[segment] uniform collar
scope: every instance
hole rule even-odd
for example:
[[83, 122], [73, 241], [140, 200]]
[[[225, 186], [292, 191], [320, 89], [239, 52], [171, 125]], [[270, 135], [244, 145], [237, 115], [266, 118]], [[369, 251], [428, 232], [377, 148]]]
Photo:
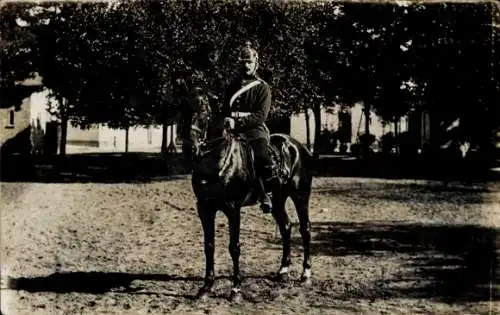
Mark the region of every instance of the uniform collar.
[[257, 75], [242, 75], [241, 74], [240, 79], [242, 82], [247, 82], [252, 81], [258, 79], [259, 79]]

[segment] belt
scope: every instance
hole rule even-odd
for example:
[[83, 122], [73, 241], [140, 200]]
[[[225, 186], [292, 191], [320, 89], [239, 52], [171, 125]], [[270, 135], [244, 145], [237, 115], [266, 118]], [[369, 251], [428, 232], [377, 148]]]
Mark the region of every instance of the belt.
[[252, 114], [251, 112], [231, 112], [231, 116], [234, 117], [244, 117], [248, 116]]

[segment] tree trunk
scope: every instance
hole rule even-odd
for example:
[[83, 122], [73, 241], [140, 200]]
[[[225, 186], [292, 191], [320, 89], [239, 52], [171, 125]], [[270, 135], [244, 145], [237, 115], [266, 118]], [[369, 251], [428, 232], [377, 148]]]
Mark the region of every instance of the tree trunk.
[[128, 153], [129, 151], [129, 129], [128, 125], [125, 129], [125, 153]]
[[170, 130], [170, 145], [175, 147], [175, 146], [174, 139], [175, 141], [174, 134], [174, 125], [171, 125]]
[[60, 156], [65, 157], [66, 155], [67, 132], [68, 123], [68, 119], [66, 115], [62, 115], [61, 118], [61, 130], [60, 149]]
[[400, 154], [401, 150], [400, 151], [401, 145], [401, 143], [399, 138], [398, 137], [399, 131], [398, 124], [398, 120], [396, 117], [393, 122], [394, 124], [394, 136], [396, 144], [396, 154]]
[[165, 123], [163, 123], [162, 126], [162, 138], [161, 153], [163, 156], [167, 154], [167, 135], [168, 125]]
[[306, 140], [307, 146], [310, 150], [311, 148], [310, 129], [310, 123], [309, 125], [310, 118], [308, 109], [306, 107], [305, 112], [306, 130]]
[[314, 158], [317, 159], [319, 155], [319, 146], [321, 145], [319, 141], [318, 140], [320, 139], [321, 135], [321, 104], [318, 102], [316, 102], [313, 107], [313, 112], [315, 124], [315, 134], [313, 154]]
[[61, 124], [61, 128], [60, 149], [60, 156], [65, 158], [66, 154], [67, 132], [68, 122], [68, 117], [66, 109], [68, 101], [64, 98], [59, 96], [58, 100], [60, 105]]
[[366, 104], [365, 103], [363, 110], [363, 111], [365, 118], [365, 134], [370, 134], [370, 105]]

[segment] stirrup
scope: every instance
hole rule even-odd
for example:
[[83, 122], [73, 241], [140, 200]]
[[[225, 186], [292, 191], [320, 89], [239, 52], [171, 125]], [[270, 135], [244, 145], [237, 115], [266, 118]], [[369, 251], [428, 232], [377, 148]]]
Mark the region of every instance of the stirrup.
[[271, 196], [266, 195], [261, 201], [261, 205], [260, 207], [263, 212], [263, 213], [267, 214], [272, 212], [272, 201], [270, 197]]
[[264, 185], [264, 180], [261, 178], [259, 178], [260, 187], [261, 191], [261, 195], [260, 199], [261, 209], [265, 214], [270, 213], [272, 210], [272, 192], [267, 192]]

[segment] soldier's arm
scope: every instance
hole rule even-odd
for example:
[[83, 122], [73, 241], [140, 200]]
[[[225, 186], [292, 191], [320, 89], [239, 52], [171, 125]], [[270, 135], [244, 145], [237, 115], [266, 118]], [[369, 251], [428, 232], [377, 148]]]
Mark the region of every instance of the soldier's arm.
[[271, 102], [271, 92], [269, 86], [266, 84], [261, 84], [259, 91], [256, 95], [256, 110], [251, 114], [249, 116], [237, 118], [236, 123], [237, 128], [245, 129], [248, 128], [252, 128], [261, 124], [266, 121], [270, 110]]

